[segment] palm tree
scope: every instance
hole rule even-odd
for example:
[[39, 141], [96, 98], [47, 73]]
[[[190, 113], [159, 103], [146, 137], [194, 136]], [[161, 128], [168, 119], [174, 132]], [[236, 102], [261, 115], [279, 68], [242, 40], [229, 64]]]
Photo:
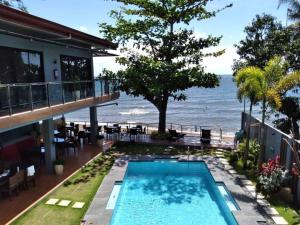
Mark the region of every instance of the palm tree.
[[252, 112], [252, 107], [259, 101], [260, 101], [262, 95], [261, 88], [261, 81], [263, 78], [263, 71], [260, 69], [256, 67], [244, 67], [238, 71], [236, 77], [236, 81], [238, 89], [237, 96], [240, 101], [242, 101], [244, 97], [248, 98], [250, 102], [249, 116], [248, 119], [246, 130], [246, 148], [244, 152], [243, 159], [243, 164], [245, 170], [247, 166], [248, 155], [249, 149], [250, 127], [251, 118]]
[[296, 35], [299, 35], [300, 23], [300, 1], [298, 0], [279, 0], [279, 7], [283, 4], [288, 4], [288, 10], [287, 15], [288, 13], [288, 18], [292, 21], [296, 22], [290, 26], [295, 32]]
[[300, 71], [295, 71], [285, 76], [280, 80], [276, 86], [276, 92], [280, 93], [283, 104], [279, 111], [284, 114], [288, 117], [288, 121], [286, 122], [289, 122], [291, 126], [291, 132], [294, 139], [300, 139], [299, 130], [299, 128], [297, 122], [300, 117], [299, 113], [300, 113], [299, 107], [298, 98], [294, 98], [290, 96], [286, 96], [286, 93], [290, 90], [300, 85]]
[[258, 164], [258, 168], [260, 168], [260, 165], [263, 163], [265, 150], [265, 142], [266, 138], [265, 133], [265, 123], [266, 113], [268, 105], [268, 103], [272, 104], [277, 109], [279, 109], [281, 105], [281, 99], [279, 94], [275, 88], [279, 81], [283, 78], [285, 69], [284, 70], [284, 65], [282, 60], [281, 57], [277, 56], [270, 60], [267, 64], [263, 70], [263, 76], [261, 80], [260, 86], [261, 90], [262, 112], [262, 120], [260, 136], [260, 140], [261, 150], [259, 155]]
[[[284, 66], [280, 57], [275, 57], [270, 60], [263, 70], [257, 67], [246, 67], [238, 71], [238, 77], [236, 78], [238, 87], [238, 97], [241, 102], [242, 97], [246, 97], [250, 99], [250, 118], [251, 118], [253, 104], [255, 104], [261, 101], [262, 103], [262, 122], [261, 127], [260, 138], [261, 150], [259, 156], [258, 165], [260, 166], [263, 161], [264, 156], [265, 136], [265, 132], [264, 127], [266, 115], [266, 111], [269, 103], [273, 105], [277, 110], [281, 105], [281, 100], [280, 95], [276, 88], [275, 88], [280, 80], [284, 75]], [[247, 156], [249, 149], [249, 142], [250, 124], [250, 120], [247, 122], [246, 151], [245, 155], [247, 160]], [[254, 92], [249, 94], [249, 91]], [[252, 97], [252, 104], [251, 102]]]
[[288, 15], [289, 19], [290, 19], [297, 22], [297, 21], [300, 22], [300, 1], [298, 0], [279, 0], [279, 7], [282, 4], [286, 4], [290, 5], [288, 7]]

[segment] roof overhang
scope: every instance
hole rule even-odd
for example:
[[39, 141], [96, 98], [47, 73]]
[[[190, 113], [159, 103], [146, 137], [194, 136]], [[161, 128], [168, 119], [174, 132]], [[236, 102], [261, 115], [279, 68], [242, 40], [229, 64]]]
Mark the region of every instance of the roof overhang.
[[92, 48], [101, 49], [116, 49], [118, 45], [107, 40], [96, 37], [77, 30], [42, 18], [17, 10], [1, 5], [0, 6], [0, 23], [1, 27], [5, 28], [8, 32], [35, 37], [39, 39], [43, 39], [68, 45], [76, 45], [92, 49]]

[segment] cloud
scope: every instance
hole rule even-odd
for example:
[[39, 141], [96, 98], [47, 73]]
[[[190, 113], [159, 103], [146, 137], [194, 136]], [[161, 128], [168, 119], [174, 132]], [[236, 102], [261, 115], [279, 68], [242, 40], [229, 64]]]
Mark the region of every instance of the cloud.
[[88, 32], [88, 28], [86, 26], [82, 25], [79, 27], [80, 32], [81, 31], [84, 32]]
[[236, 52], [236, 49], [232, 46], [223, 46], [219, 46], [214, 48], [210, 48], [209, 47], [208, 52], [213, 51], [225, 49], [225, 53], [222, 55], [218, 57], [206, 57], [203, 61], [203, 63], [205, 67], [205, 71], [208, 72], [215, 73], [220, 75], [225, 74], [232, 74], [232, 72], [233, 72], [231, 67], [233, 63], [233, 60], [238, 58], [238, 56]]
[[[212, 52], [225, 49], [225, 53], [222, 55], [218, 57], [208, 57], [204, 58], [202, 64], [205, 68], [205, 71], [208, 72], [215, 73], [220, 75], [225, 74], [232, 74], [232, 69], [231, 67], [233, 63], [233, 60], [238, 58], [238, 56], [236, 52], [236, 50], [233, 46], [219, 45], [221, 46], [213, 47], [204, 50], [205, 53]], [[104, 68], [115, 72], [121, 69], [125, 69], [122, 66], [115, 62], [116, 57], [95, 57], [94, 60], [94, 75], [97, 76], [101, 73]], [[121, 56], [122, 55], [126, 55], [121, 53], [118, 50], [113, 53], [115, 53]], [[201, 34], [196, 34], [199, 35]]]

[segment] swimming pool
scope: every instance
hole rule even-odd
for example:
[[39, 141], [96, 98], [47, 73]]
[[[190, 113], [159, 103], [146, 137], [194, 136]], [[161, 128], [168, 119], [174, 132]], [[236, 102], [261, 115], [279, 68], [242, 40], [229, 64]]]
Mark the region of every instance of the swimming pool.
[[206, 165], [204, 162], [180, 162], [172, 160], [159, 160], [151, 162], [129, 162], [128, 166], [114, 210], [110, 225], [211, 225], [238, 225], [221, 194]]

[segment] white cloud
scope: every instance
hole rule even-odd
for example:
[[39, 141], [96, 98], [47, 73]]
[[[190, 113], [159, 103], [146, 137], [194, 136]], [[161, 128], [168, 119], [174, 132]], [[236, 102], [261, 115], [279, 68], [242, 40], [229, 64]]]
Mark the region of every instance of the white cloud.
[[[204, 51], [205, 53], [212, 52], [225, 49], [225, 53], [222, 55], [218, 57], [208, 57], [204, 58], [203, 63], [202, 63], [205, 68], [205, 71], [208, 72], [215, 73], [220, 75], [225, 74], [232, 74], [232, 68], [231, 68], [234, 59], [238, 58], [238, 56], [236, 52], [236, 49], [232, 46], [231, 46], [219, 45], [221, 46], [209, 48]], [[101, 73], [104, 68], [108, 69], [115, 72], [121, 69], [125, 69], [122, 66], [115, 62], [116, 57], [95, 57], [94, 60], [94, 75], [97, 76]], [[121, 53], [120, 52], [120, 51], [116, 51], [113, 53], [120, 55], [126, 55]], [[139, 51], [136, 52], [140, 53]]]
[[236, 49], [232, 46], [219, 46], [217, 47], [208, 49], [208, 52], [213, 51], [225, 49], [225, 53], [222, 55], [218, 57], [206, 57], [203, 61], [203, 63], [206, 69], [204, 70], [207, 72], [215, 73], [220, 75], [225, 74], [232, 74], [232, 69], [231, 67], [233, 63], [233, 60], [238, 58], [238, 56], [236, 52]]
[[88, 32], [88, 28], [86, 26], [82, 25], [79, 27], [80, 32], [81, 31], [84, 32]]

